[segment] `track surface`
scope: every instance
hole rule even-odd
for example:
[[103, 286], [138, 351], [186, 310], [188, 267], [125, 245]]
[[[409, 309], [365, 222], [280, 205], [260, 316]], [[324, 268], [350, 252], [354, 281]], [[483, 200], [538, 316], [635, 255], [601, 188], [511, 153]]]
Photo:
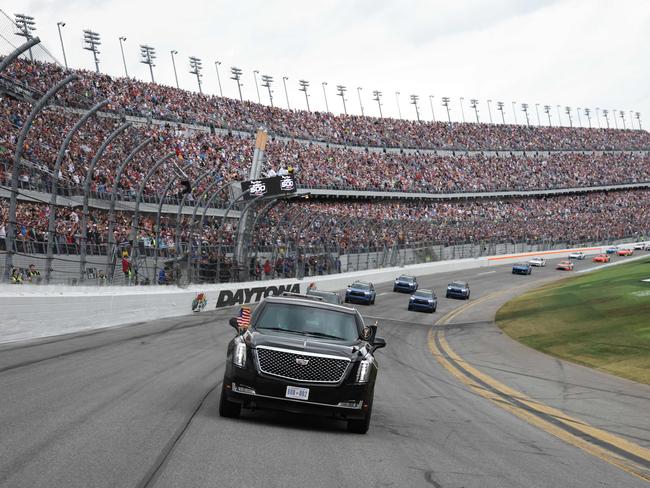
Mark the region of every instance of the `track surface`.
[[[502, 289], [499, 298], [473, 307], [446, 326], [446, 338], [453, 349], [468, 362], [507, 385], [564, 412], [646, 448], [650, 447], [649, 388], [544, 356], [506, 338], [491, 322], [498, 305], [525, 287], [563, 276], [550, 263], [546, 269], [535, 269], [532, 276], [512, 276], [508, 266], [458, 272], [419, 278], [421, 288], [434, 288], [440, 297], [437, 313], [432, 315], [405, 311], [409, 295], [392, 293], [392, 285], [379, 285], [376, 306], [358, 307], [371, 323], [376, 318], [389, 345], [378, 353], [380, 368], [370, 432], [364, 436], [346, 433], [344, 422], [266, 412], [247, 412], [238, 420], [221, 419], [217, 412], [219, 387], [224, 368], [225, 346], [233, 334], [226, 320], [234, 311], [224, 310], [19, 346], [0, 350], [0, 486], [21, 487], [231, 487], [330, 487], [335, 486], [420, 487], [646, 487], [648, 483], [535, 427], [471, 391], [437, 362], [427, 344], [434, 321], [467, 302], [444, 299], [444, 287], [451, 278], [470, 280], [473, 300]], [[593, 267], [590, 262], [581, 262], [576, 269]]]

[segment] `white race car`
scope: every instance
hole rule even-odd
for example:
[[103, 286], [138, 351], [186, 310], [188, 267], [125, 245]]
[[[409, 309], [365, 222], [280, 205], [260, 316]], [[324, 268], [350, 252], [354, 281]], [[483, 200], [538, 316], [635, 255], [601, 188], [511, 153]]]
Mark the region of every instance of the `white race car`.
[[634, 245], [633, 249], [636, 250], [650, 250], [650, 243], [638, 243]]
[[583, 252], [579, 251], [577, 252], [573, 252], [569, 254], [568, 258], [571, 259], [584, 260], [586, 256], [585, 255]]
[[547, 264], [546, 263], [545, 259], [541, 257], [534, 257], [528, 261], [528, 265], [539, 267], [543, 267]]

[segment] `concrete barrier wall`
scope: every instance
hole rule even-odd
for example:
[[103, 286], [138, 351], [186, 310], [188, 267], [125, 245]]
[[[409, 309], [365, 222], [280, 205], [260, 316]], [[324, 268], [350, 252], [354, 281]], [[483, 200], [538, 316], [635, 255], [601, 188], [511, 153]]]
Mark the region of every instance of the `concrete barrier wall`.
[[[0, 324], [0, 343], [25, 340], [96, 329], [158, 319], [192, 314], [191, 304], [197, 292], [205, 292], [208, 300], [207, 309], [211, 309], [257, 302], [266, 296], [288, 291], [304, 293], [308, 284], [314, 282], [320, 289], [334, 291], [343, 289], [350, 283], [358, 279], [379, 283], [391, 281], [398, 275], [404, 273], [418, 276], [511, 263], [534, 256], [560, 257], [574, 250], [581, 250], [589, 255], [601, 253], [604, 247], [557, 250], [500, 256], [491, 256], [411, 265], [306, 278], [302, 280], [290, 279], [195, 286], [184, 289], [173, 287], [122, 287], [70, 286], [0, 285], [0, 309], [2, 313]], [[633, 247], [633, 243], [624, 246]]]

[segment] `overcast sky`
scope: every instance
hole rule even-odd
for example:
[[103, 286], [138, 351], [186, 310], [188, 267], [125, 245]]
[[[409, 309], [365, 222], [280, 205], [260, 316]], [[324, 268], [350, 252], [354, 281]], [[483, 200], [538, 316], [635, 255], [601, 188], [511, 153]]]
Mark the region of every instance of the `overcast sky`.
[[[492, 99], [492, 116], [497, 122], [496, 100], [506, 102], [505, 121], [513, 122], [512, 100], [517, 102], [517, 122], [524, 121], [521, 102], [529, 103], [531, 123], [538, 123], [534, 105], [538, 103], [542, 123], [549, 122], [541, 108], [551, 104], [553, 126], [558, 120], [556, 105], [562, 105], [562, 123], [569, 125], [563, 107], [571, 105], [576, 123], [575, 107], [591, 107], [593, 120], [596, 107], [626, 111], [625, 123], [629, 127], [631, 110], [640, 111], [645, 129], [650, 123], [650, 0], [506, 0], [402, 1], [368, 0], [353, 1], [233, 0], [138, 1], [132, 0], [4, 0], [1, 7], [7, 14], [23, 13], [35, 16], [38, 34], [53, 54], [63, 63], [56, 25], [58, 20], [67, 23], [62, 30], [69, 66], [94, 70], [91, 53], [82, 49], [82, 29], [93, 29], [102, 36], [100, 71], [115, 75], [124, 75], [118, 37], [126, 36], [125, 53], [129, 75], [148, 81], [148, 67], [139, 62], [139, 44], [155, 46], [158, 56], [154, 73], [157, 83], [174, 84], [170, 50], [178, 50], [176, 61], [181, 88], [197, 90], [196, 78], [189, 74], [188, 55], [203, 59], [203, 91], [218, 93], [214, 60], [221, 60], [220, 73], [224, 96], [237, 97], [237, 88], [228, 71], [233, 65], [243, 69], [243, 98], [257, 101], [253, 70], [274, 76], [274, 103], [287, 106], [281, 77], [286, 76], [290, 107], [306, 109], [304, 94], [298, 91], [298, 79], [308, 79], [311, 110], [325, 110], [322, 82], [328, 82], [327, 93], [330, 111], [343, 112], [342, 99], [336, 95], [336, 84], [346, 85], [348, 113], [361, 113], [356, 88], [360, 87], [365, 114], [379, 115], [377, 103], [372, 100], [372, 90], [383, 91], [383, 114], [398, 117], [396, 91], [400, 91], [401, 116], [415, 119], [415, 109], [408, 96], [418, 94], [420, 117], [431, 120], [430, 94], [436, 118], [447, 118], [440, 97], [451, 97], [451, 119], [461, 120], [460, 97], [464, 97], [465, 119], [476, 120], [468, 100], [478, 98], [480, 121], [490, 120], [486, 100]], [[261, 103], [268, 103], [268, 93], [260, 86]]]

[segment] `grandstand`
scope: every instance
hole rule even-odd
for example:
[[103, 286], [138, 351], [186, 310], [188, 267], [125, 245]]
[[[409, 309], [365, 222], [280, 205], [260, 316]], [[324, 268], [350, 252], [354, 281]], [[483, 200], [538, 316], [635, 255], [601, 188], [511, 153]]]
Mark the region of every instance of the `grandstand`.
[[[163, 270], [164, 282], [178, 281], [182, 275], [202, 282], [330, 273], [365, 267], [496, 253], [510, 245], [540, 249], [584, 243], [608, 243], [649, 234], [650, 226], [650, 133], [643, 130], [412, 121], [289, 110], [79, 70], [65, 70], [45, 54], [35, 61], [25, 55], [9, 62], [0, 75], [0, 250], [23, 268], [34, 261], [49, 279], [69, 282], [96, 278], [100, 269], [112, 283], [156, 283]], [[241, 194], [238, 183], [251, 177], [256, 146], [255, 135], [261, 126], [270, 134], [260, 175], [276, 171], [295, 173], [302, 197], [247, 208], [236, 202]], [[29, 126], [31, 111], [53, 86], [70, 76], [74, 77], [57, 92]], [[141, 276], [122, 273], [124, 253]], [[16, 203], [15, 240], [13, 230], [11, 197]], [[4, 268], [7, 277], [13, 261]]]

